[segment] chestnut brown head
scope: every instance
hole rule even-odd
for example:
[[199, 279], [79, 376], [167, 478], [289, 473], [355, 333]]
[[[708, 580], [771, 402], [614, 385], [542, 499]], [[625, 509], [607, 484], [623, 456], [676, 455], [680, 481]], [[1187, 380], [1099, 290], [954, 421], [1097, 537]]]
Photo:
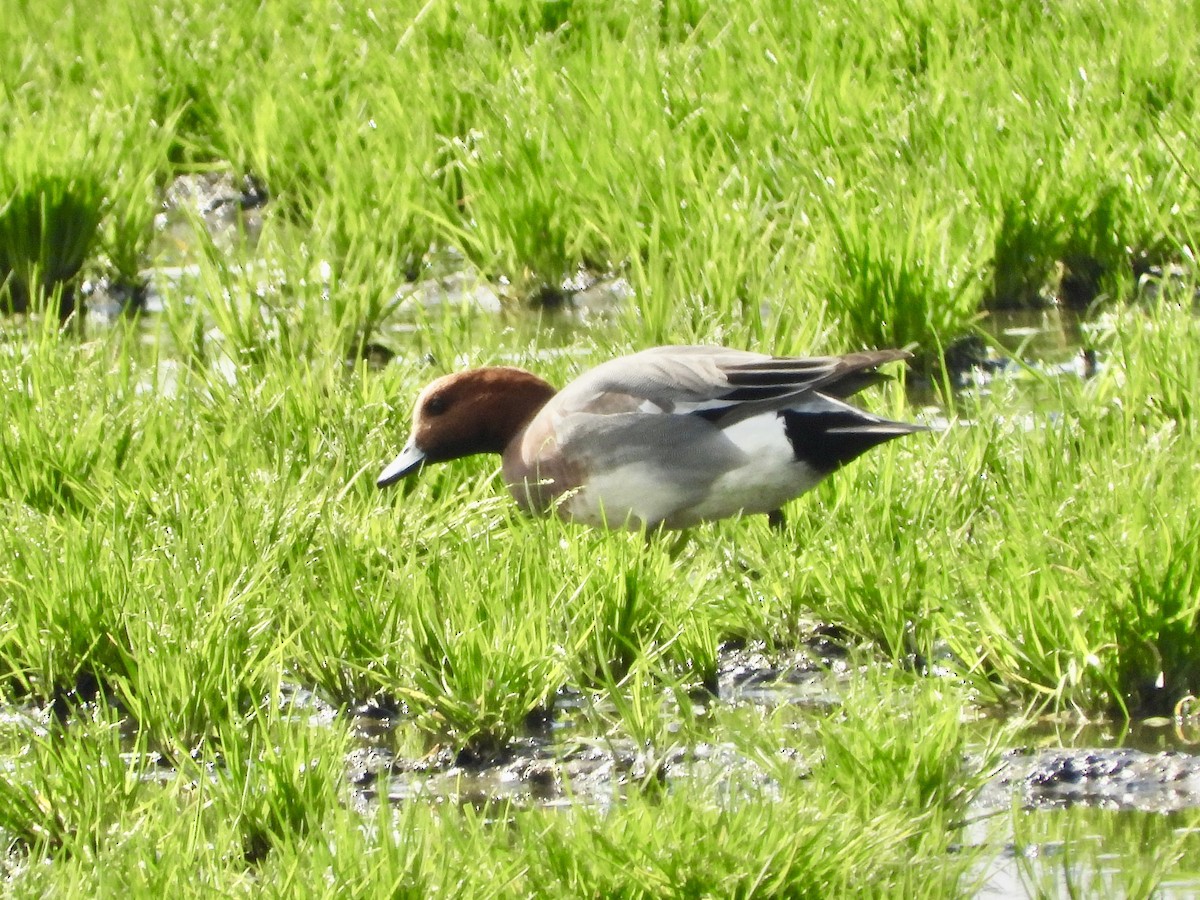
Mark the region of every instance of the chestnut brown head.
[[417, 471], [426, 463], [442, 462], [480, 453], [501, 453], [556, 392], [552, 386], [531, 373], [513, 367], [488, 367], [448, 375], [434, 381], [421, 392], [414, 406], [412, 432], [403, 450], [378, 476], [377, 486], [386, 487]]

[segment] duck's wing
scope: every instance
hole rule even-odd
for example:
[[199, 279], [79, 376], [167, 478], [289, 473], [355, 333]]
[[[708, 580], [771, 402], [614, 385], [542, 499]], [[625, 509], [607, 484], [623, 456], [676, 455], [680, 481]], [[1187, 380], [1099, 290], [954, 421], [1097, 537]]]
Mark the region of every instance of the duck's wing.
[[[886, 377], [876, 372], [877, 366], [911, 357], [902, 350], [867, 351], [827, 357], [778, 357], [717, 347], [674, 346], [656, 348], [606, 362], [576, 379], [554, 398], [553, 404], [559, 414], [584, 413], [598, 414], [635, 412], [697, 416], [723, 428], [757, 414], [808, 405], [828, 408], [827, 398], [844, 398]], [[838, 410], [851, 409], [833, 401]]]

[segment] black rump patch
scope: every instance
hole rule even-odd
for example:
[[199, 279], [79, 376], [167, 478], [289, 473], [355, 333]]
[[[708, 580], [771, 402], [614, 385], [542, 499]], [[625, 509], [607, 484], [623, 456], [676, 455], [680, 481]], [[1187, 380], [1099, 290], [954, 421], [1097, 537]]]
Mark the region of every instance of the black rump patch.
[[875, 446], [913, 430], [898, 424], [874, 421], [852, 410], [806, 412], [788, 409], [777, 413], [784, 421], [786, 435], [798, 460], [803, 461], [822, 474], [830, 473], [855, 459]]

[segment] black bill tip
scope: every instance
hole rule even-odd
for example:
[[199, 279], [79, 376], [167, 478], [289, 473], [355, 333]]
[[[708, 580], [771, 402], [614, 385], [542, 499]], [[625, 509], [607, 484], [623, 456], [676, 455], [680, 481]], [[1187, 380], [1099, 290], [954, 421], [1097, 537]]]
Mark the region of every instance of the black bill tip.
[[422, 467], [426, 459], [425, 453], [413, 444], [411, 443], [401, 451], [399, 455], [383, 469], [377, 479], [377, 487], [385, 488], [405, 478]]

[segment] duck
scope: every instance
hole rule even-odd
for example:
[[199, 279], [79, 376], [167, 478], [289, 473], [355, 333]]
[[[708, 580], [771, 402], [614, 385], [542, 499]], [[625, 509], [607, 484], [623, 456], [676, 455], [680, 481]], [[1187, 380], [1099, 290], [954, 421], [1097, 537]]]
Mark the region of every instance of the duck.
[[741, 515], [765, 514], [774, 528], [786, 524], [781, 507], [878, 444], [929, 428], [882, 418], [845, 402], [846, 398], [886, 378], [877, 368], [912, 357], [906, 350], [870, 350], [831, 356], [781, 357], [723, 346], [660, 346], [605, 361], [559, 389], [526, 369], [492, 365], [449, 374], [430, 382], [416, 397], [409, 440], [376, 479], [383, 489], [431, 465], [477, 454], [500, 454], [503, 479], [520, 509], [535, 515], [555, 515], [575, 523], [617, 529], [685, 529], [706, 522]]

